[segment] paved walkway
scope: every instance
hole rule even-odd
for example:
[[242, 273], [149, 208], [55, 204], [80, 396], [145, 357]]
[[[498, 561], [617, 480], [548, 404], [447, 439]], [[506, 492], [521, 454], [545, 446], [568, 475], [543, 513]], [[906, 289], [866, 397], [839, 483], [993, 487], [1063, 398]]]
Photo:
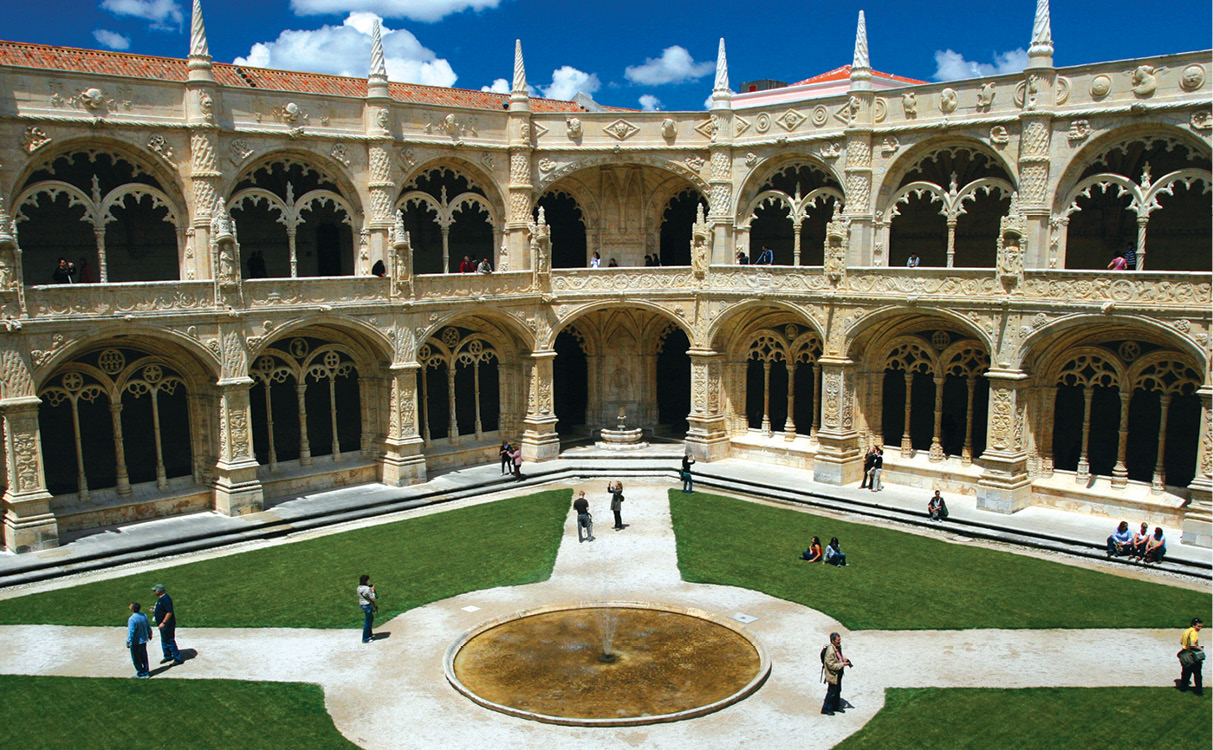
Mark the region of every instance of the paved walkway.
[[[573, 514], [569, 514], [552, 577], [543, 583], [473, 592], [412, 610], [377, 628], [386, 637], [367, 645], [360, 644], [359, 615], [351, 602], [351, 628], [340, 631], [273, 629], [180, 629], [179, 646], [198, 652], [185, 666], [161, 671], [156, 677], [318, 682], [324, 688], [327, 708], [341, 733], [365, 748], [568, 747], [583, 741], [605, 748], [777, 747], [794, 741], [828, 748], [862, 727], [882, 706], [885, 687], [930, 686], [1014, 687], [1053, 686], [1167, 685], [1175, 676], [1176, 630], [1076, 630], [864, 631], [851, 634], [819, 611], [744, 589], [682, 582], [678, 569], [666, 491], [670, 483], [634, 480], [627, 483], [623, 532], [611, 531], [606, 496], [599, 481], [585, 484], [598, 524], [596, 541], [579, 544]], [[444, 650], [461, 634], [487, 620], [539, 606], [588, 599], [642, 600], [703, 609], [728, 617], [740, 612], [758, 618], [746, 627], [768, 649], [773, 665], [769, 681], [752, 696], [709, 716], [671, 724], [606, 729], [562, 727], [513, 718], [477, 706], [447, 684], [443, 671]], [[0, 626], [0, 673], [126, 677], [132, 672], [123, 647], [125, 628]], [[824, 686], [820, 684], [818, 652], [832, 629], [844, 633], [844, 650], [857, 666], [846, 674], [843, 695], [856, 709], [833, 717], [819, 715]]]

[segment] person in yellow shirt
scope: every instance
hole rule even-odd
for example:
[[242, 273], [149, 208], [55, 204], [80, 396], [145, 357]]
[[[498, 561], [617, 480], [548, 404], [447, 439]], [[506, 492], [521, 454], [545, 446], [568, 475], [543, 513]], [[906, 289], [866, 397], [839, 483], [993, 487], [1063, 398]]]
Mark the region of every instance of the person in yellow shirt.
[[1193, 693], [1199, 696], [1203, 695], [1202, 672], [1204, 653], [1198, 641], [1199, 633], [1203, 626], [1203, 621], [1199, 618], [1194, 618], [1191, 622], [1191, 626], [1183, 632], [1181, 639], [1181, 649], [1177, 655], [1181, 663], [1181, 678], [1176, 681], [1176, 687], [1181, 691], [1187, 691], [1191, 680]]

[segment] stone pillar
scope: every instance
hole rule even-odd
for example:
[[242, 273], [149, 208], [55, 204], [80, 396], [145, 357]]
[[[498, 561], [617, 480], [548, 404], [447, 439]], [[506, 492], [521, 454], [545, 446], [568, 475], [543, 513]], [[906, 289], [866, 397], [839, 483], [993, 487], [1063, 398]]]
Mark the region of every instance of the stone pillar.
[[856, 376], [856, 364], [847, 357], [823, 356], [820, 360], [822, 371], [822, 423], [818, 435], [819, 446], [814, 463], [814, 479], [825, 484], [841, 485], [861, 481], [863, 470], [859, 436], [854, 427], [854, 403]]
[[219, 396], [220, 457], [216, 469], [216, 481], [214, 487], [214, 502], [217, 511], [234, 516], [260, 511], [263, 503], [262, 487], [257, 476], [258, 464], [253, 453], [249, 394], [254, 381], [247, 376], [221, 380], [217, 385]]
[[1206, 383], [1195, 392], [1201, 403], [1201, 413], [1196, 476], [1188, 486], [1189, 496], [1182, 525], [1182, 543], [1209, 548], [1213, 546], [1213, 415], [1210, 410], [1213, 397], [1213, 387]]
[[[1023, 110], [1020, 115], [1020, 147], [1018, 159], [1020, 209], [1026, 220], [1026, 240], [1028, 257], [1024, 259], [1027, 268], [1047, 268], [1050, 250], [1050, 221], [1051, 207], [1049, 203], [1050, 155], [1054, 98], [1055, 70], [1050, 67], [1025, 70]], [[1065, 264], [1060, 258], [1058, 264]]]
[[522, 450], [524, 461], [531, 462], [545, 461], [557, 458], [560, 450], [560, 440], [556, 431], [557, 417], [554, 412], [553, 375], [553, 362], [557, 352], [553, 350], [532, 352], [524, 365], [528, 373], [527, 396], [527, 412], [523, 422]]
[[1027, 468], [1025, 413], [1030, 390], [1025, 386], [1028, 375], [1017, 370], [991, 369], [984, 375], [990, 381], [989, 402], [989, 432], [986, 449], [982, 456], [983, 471], [977, 486], [977, 507], [1010, 514], [1029, 505], [1031, 493], [1030, 479]]
[[3, 522], [4, 546], [8, 551], [19, 553], [55, 547], [59, 544], [57, 521], [50, 507], [51, 496], [46, 487], [38, 415], [41, 400], [34, 396], [4, 399], [0, 402], [5, 446], [5, 471], [8, 481], [3, 500]]
[[388, 384], [389, 393], [388, 432], [383, 445], [383, 455], [380, 462], [380, 479], [385, 485], [402, 486], [424, 482], [427, 475], [425, 458], [422, 454], [422, 441], [417, 429], [417, 364], [411, 363], [391, 366]]
[[727, 457], [729, 453], [728, 434], [721, 383], [725, 368], [720, 354], [710, 349], [691, 348], [688, 352], [691, 360], [691, 410], [688, 416], [689, 427], [685, 442], [687, 449], [697, 460], [710, 461]]

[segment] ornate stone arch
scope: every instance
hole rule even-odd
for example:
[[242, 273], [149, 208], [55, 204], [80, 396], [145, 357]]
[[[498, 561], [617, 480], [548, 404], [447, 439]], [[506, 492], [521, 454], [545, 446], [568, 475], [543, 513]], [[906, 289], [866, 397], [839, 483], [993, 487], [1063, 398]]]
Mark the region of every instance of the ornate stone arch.
[[567, 163], [557, 167], [545, 175], [541, 174], [534, 187], [535, 195], [542, 195], [551, 186], [562, 179], [587, 168], [608, 165], [626, 166], [632, 165], [653, 167], [679, 175], [689, 181], [706, 196], [710, 196], [710, 190], [706, 180], [695, 170], [676, 160], [654, 155], [640, 154], [628, 152], [624, 154], [600, 154]]
[[231, 173], [231, 178], [224, 178], [218, 193], [226, 197], [225, 204], [234, 197], [236, 186], [253, 175], [259, 170], [281, 162], [286, 168], [295, 163], [306, 172], [314, 172], [338, 187], [336, 193], [345, 201], [356, 218], [353, 223], [356, 232], [361, 226], [365, 215], [364, 208], [369, 199], [359, 188], [360, 182], [353, 177], [346, 166], [327, 155], [303, 146], [293, 146], [267, 151]]
[[818, 170], [833, 180], [845, 204], [845, 181], [841, 172], [839, 160], [832, 165], [806, 150], [793, 150], [780, 153], [759, 162], [742, 178], [736, 196], [734, 206], [730, 206], [731, 214], [740, 222], [745, 208], [755, 203], [762, 187], [776, 174], [791, 166], [802, 165]]
[[[861, 358], [862, 353], [856, 350], [857, 343], [869, 337], [878, 325], [892, 321], [895, 329], [917, 328], [917, 329], [929, 328], [922, 316], [927, 315], [941, 319], [949, 327], [957, 329], [964, 338], [975, 339], [986, 352], [995, 351], [990, 334], [977, 326], [974, 321], [954, 311], [943, 308], [922, 306], [909, 309], [903, 306], [889, 305], [867, 313], [861, 311], [858, 319], [847, 328], [843, 351], [855, 358]], [[882, 339], [886, 334], [877, 331], [876, 340]]]
[[654, 313], [658, 318], [675, 325], [685, 334], [693, 347], [697, 346], [697, 339], [693, 327], [675, 313], [658, 303], [643, 299], [633, 298], [624, 303], [614, 300], [589, 302], [558, 312], [558, 319], [545, 336], [536, 340], [542, 349], [551, 349], [554, 344], [556, 335], [561, 330], [593, 312], [618, 308], [639, 308]]
[[781, 320], [773, 325], [781, 326], [788, 322], [793, 322], [804, 326], [821, 341], [825, 341], [825, 328], [811, 310], [787, 301], [772, 299], [745, 300], [732, 306], [722, 309], [708, 325], [702, 334], [702, 343], [715, 349], [740, 354], [734, 350], [747, 331], [765, 325], [758, 320], [743, 320], [752, 313], [760, 318], [766, 315], [786, 315], [790, 320]]
[[190, 379], [188, 386], [192, 391], [220, 379], [221, 363], [218, 355], [197, 339], [174, 329], [160, 328], [137, 322], [118, 321], [100, 324], [77, 339], [67, 341], [44, 358], [37, 361], [31, 373], [35, 383], [42, 384], [58, 368], [95, 350], [111, 348], [119, 344], [144, 351], [163, 358]]
[[463, 175], [471, 185], [482, 189], [488, 202], [492, 207], [491, 215], [502, 221], [507, 214], [504, 196], [505, 190], [492, 175], [481, 167], [462, 158], [449, 156], [438, 156], [419, 163], [404, 174], [399, 185], [406, 186], [413, 184], [419, 177], [438, 169], [448, 170]]
[[1195, 369], [1203, 372], [1208, 364], [1208, 356], [1204, 348], [1190, 337], [1159, 321], [1142, 316], [1085, 313], [1068, 315], [1048, 323], [1032, 331], [1021, 342], [1011, 361], [1013, 367], [1044, 372], [1054, 355], [1054, 350], [1062, 350], [1089, 340], [1098, 331], [1112, 336], [1135, 337], [1157, 343], [1165, 348], [1177, 350], [1198, 365]]
[[886, 169], [884, 179], [873, 193], [876, 201], [875, 207], [877, 212], [887, 212], [890, 204], [890, 198], [907, 175], [925, 159], [941, 151], [960, 149], [965, 149], [982, 154], [999, 167], [1011, 178], [1013, 191], [1018, 189], [1018, 171], [1010, 155], [994, 149], [975, 136], [960, 134], [944, 134], [930, 137], [909, 145]]
[[370, 374], [393, 359], [393, 343], [383, 330], [364, 320], [330, 313], [295, 318], [273, 328], [269, 334], [259, 339], [250, 339], [248, 361], [252, 363], [265, 353], [271, 345], [282, 340], [305, 336], [309, 336], [342, 345], [348, 349], [364, 374]]

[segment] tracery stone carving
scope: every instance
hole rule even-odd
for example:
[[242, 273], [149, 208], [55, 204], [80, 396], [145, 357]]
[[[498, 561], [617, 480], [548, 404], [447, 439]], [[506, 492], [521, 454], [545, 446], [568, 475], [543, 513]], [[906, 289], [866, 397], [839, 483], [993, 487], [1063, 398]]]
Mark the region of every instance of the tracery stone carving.
[[25, 129], [22, 140], [22, 147], [26, 152], [31, 154], [53, 140], [42, 128], [35, 126], [30, 126]]

